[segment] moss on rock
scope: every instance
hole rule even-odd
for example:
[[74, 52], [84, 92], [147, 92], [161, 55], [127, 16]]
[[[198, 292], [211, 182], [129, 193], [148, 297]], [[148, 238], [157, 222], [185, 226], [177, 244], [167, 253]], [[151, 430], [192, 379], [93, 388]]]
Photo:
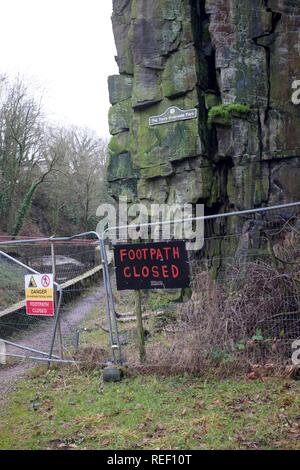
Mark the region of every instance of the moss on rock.
[[113, 135], [129, 130], [131, 125], [132, 113], [132, 109], [131, 98], [123, 101], [112, 106], [109, 111], [109, 132]]
[[160, 83], [160, 76], [158, 71], [146, 67], [140, 66], [136, 66], [135, 71], [133, 84], [132, 101], [132, 108], [142, 108], [153, 104], [162, 100], [162, 93]]
[[[182, 109], [189, 109], [195, 106], [198, 100], [196, 92], [193, 92], [182, 97], [171, 101], [166, 99], [162, 102], [148, 109], [141, 110], [133, 114], [132, 137], [132, 156], [135, 166], [141, 169], [142, 174], [146, 177], [151, 177], [164, 176], [172, 173], [171, 167], [170, 163], [179, 160], [200, 155], [202, 150], [198, 127], [198, 119], [194, 119], [183, 121], [173, 122], [166, 124], [154, 126], [149, 126], [149, 117], [162, 114], [170, 105], [177, 106]], [[161, 168], [164, 172], [162, 174], [158, 173]]]
[[186, 48], [180, 49], [172, 54], [167, 63], [162, 76], [162, 87], [164, 96], [171, 98], [182, 95], [194, 89], [197, 83], [196, 66], [196, 52], [194, 46], [192, 45]]
[[109, 154], [113, 156], [117, 156], [123, 153], [126, 153], [130, 151], [130, 133], [127, 131], [111, 136], [113, 137], [111, 138], [108, 146]]
[[116, 104], [119, 102], [126, 100], [130, 98], [132, 94], [133, 81], [133, 77], [130, 75], [113, 75], [108, 77], [109, 98], [112, 105]]
[[230, 124], [231, 118], [233, 114], [237, 115], [241, 117], [246, 117], [251, 111], [251, 106], [238, 103], [233, 103], [229, 104], [223, 104], [211, 107], [208, 113], [208, 124], [210, 128], [217, 119], [220, 123], [220, 119], [223, 124]]
[[131, 157], [129, 153], [124, 153], [117, 156], [110, 156], [107, 167], [107, 177], [108, 181], [112, 181], [116, 180], [129, 178], [133, 178], [137, 176], [137, 172], [133, 167]]

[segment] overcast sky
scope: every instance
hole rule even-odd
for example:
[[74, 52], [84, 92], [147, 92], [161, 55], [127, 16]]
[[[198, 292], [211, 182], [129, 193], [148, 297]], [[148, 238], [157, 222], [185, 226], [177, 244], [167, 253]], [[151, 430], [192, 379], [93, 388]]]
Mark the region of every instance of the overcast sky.
[[12, 76], [19, 74], [25, 77], [26, 81], [32, 83], [43, 91], [44, 108], [49, 118], [63, 123], [93, 128], [101, 137], [108, 137], [107, 113], [109, 107], [107, 85], [107, 75], [118, 73], [114, 57], [116, 55], [110, 18], [112, 11], [112, 0], [0, 0], [0, 73]]

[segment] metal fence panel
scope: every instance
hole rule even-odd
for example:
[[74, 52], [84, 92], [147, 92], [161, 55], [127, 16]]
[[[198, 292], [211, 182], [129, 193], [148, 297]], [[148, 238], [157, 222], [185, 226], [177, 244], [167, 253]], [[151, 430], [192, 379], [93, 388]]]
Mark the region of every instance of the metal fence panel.
[[[150, 360], [157, 344], [167, 355], [172, 353], [174, 335], [199, 330], [200, 338], [205, 327], [211, 336], [208, 340], [217, 349], [218, 344], [229, 351], [236, 347], [245, 348], [252, 360], [268, 358], [271, 351], [282, 361], [288, 360], [291, 354], [291, 343], [300, 336], [300, 203], [284, 205], [239, 212], [204, 216], [204, 247], [196, 252], [189, 252], [189, 262], [192, 282], [191, 289], [161, 292], [155, 291], [141, 292], [146, 306], [143, 312], [147, 350]], [[110, 269], [108, 258], [108, 244], [104, 242], [104, 237], [92, 232], [71, 237], [28, 240], [2, 240], [0, 244], [0, 337], [10, 342], [7, 346], [8, 354], [31, 356], [47, 359], [53, 342], [53, 356], [62, 360], [80, 360], [82, 351], [90, 347], [91, 361], [120, 363], [128, 361], [132, 364], [138, 364], [138, 351], [136, 338], [135, 297], [131, 291], [117, 292], [113, 265]], [[68, 304], [62, 302], [60, 314], [61, 325], [57, 322], [57, 333], [54, 337], [56, 320], [27, 317], [21, 307], [17, 311], [17, 304], [24, 303], [24, 275], [33, 272], [45, 273], [53, 271], [53, 254], [55, 258], [55, 272], [58, 289], [62, 288], [64, 298], [74, 299], [79, 294], [88, 295], [86, 302]], [[90, 333], [81, 324], [94, 308], [96, 313], [91, 322]], [[95, 277], [98, 286], [96, 290], [89, 283], [90, 277]], [[173, 317], [172, 324], [168, 324], [168, 316]], [[60, 331], [62, 336], [62, 349], [59, 341]], [[84, 342], [88, 334], [90, 341]], [[20, 352], [20, 346], [27, 348]], [[100, 285], [100, 276], [104, 282]], [[103, 333], [99, 341], [99, 332]]]
[[[211, 342], [224, 341], [224, 329], [227, 330], [228, 351], [238, 347], [245, 349], [252, 361], [276, 357], [283, 362], [291, 358], [291, 343], [300, 336], [300, 202], [284, 205], [238, 212], [204, 216], [204, 247], [197, 252], [190, 252], [189, 258], [192, 283], [190, 294], [166, 291], [166, 303], [161, 295], [157, 293], [157, 304], [154, 310], [149, 309], [149, 291], [142, 294], [147, 306], [143, 313], [147, 330], [149, 317], [164, 317], [164, 313], [169, 309], [176, 309], [179, 319], [185, 313], [196, 318], [190, 325], [191, 330], [204, 328], [204, 323], [212, 320], [214, 314], [219, 320], [219, 325], [223, 330], [218, 341], [216, 332], [211, 331]], [[131, 328], [125, 325], [135, 319], [134, 293], [130, 292], [118, 292], [114, 289], [116, 308], [120, 325], [120, 336], [125, 360], [137, 361], [138, 357], [134, 322]], [[185, 299], [184, 303], [170, 304], [169, 298], [177, 300]], [[182, 321], [181, 327], [186, 329], [190, 327]], [[112, 273], [112, 283], [115, 287], [115, 278]], [[153, 330], [144, 334], [153, 336]], [[211, 319], [206, 313], [210, 309]], [[166, 348], [172, 349], [171, 342]], [[172, 330], [169, 326], [164, 332]], [[155, 329], [152, 321], [150, 327]]]
[[[78, 308], [70, 312], [67, 301], [75, 298], [80, 294], [87, 295], [94, 290], [92, 283], [100, 282], [102, 271], [99, 241], [97, 236], [93, 232], [72, 237], [41, 239], [2, 239], [0, 243], [0, 338], [5, 341], [7, 357], [29, 357], [41, 360], [50, 357], [71, 360], [77, 348], [75, 339], [78, 335], [79, 324], [87, 314], [89, 309], [85, 310]], [[27, 316], [25, 312], [25, 302], [24, 275], [31, 273], [54, 273], [56, 282], [56, 318], [47, 318]], [[97, 306], [100, 313], [100, 302]]]

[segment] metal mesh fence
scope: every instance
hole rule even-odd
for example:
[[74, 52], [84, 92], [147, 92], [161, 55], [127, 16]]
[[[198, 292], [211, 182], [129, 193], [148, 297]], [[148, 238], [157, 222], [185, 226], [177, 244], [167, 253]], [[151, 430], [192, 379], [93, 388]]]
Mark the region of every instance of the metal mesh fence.
[[[92, 296], [96, 284], [100, 285], [101, 271], [101, 261], [99, 253], [99, 242], [88, 233], [70, 240], [36, 239], [12, 239], [1, 237], [0, 244], [0, 338], [6, 341], [6, 354], [11, 355], [17, 355], [36, 356], [36, 351], [40, 352], [39, 356], [45, 357], [49, 355], [54, 335], [54, 331], [57, 314], [53, 317], [48, 318], [31, 316], [26, 315], [25, 306], [25, 288], [24, 275], [34, 273], [55, 273], [56, 287], [55, 299], [58, 306], [59, 300], [59, 291], [63, 292], [60, 307], [60, 318], [52, 353], [56, 357], [71, 358], [78, 347], [78, 333], [80, 325], [93, 307], [99, 310], [98, 297]], [[71, 309], [68, 302], [77, 298], [81, 294], [87, 299], [86, 306], [73, 304]]]
[[[255, 212], [207, 216], [204, 221], [204, 245], [201, 250], [188, 252], [192, 287], [183, 291], [167, 290], [145, 291], [141, 292], [147, 357], [153, 363], [179, 361], [187, 355], [187, 362], [191, 362], [191, 356], [206, 357], [211, 353], [216, 357], [238, 352], [245, 354], [253, 361], [277, 357], [282, 361], [289, 360], [291, 355], [291, 343], [300, 336], [300, 204]], [[104, 362], [111, 359], [108, 322], [105, 307], [111, 288], [101, 282], [102, 275], [101, 266], [103, 253], [100, 254], [99, 243], [89, 236], [84, 236], [78, 239], [54, 241], [56, 280], [63, 288], [64, 296], [71, 300], [81, 293], [81, 302], [62, 305], [60, 330], [63, 341], [63, 356], [79, 358], [82, 351], [89, 349], [91, 362]], [[3, 239], [0, 249], [0, 337], [43, 351], [49, 350], [55, 319], [37, 319], [26, 316], [23, 308], [2, 314], [14, 304], [24, 299], [24, 276], [32, 270], [41, 273], [52, 272], [53, 249], [51, 240], [29, 241], [21, 244], [15, 243], [6, 245]], [[117, 291], [115, 286], [114, 265], [109, 271], [113, 291], [110, 302], [119, 326], [119, 338], [113, 327], [112, 344], [120, 344], [123, 360], [133, 363], [138, 363], [137, 333], [135, 311], [135, 294], [131, 291]], [[57, 340], [53, 353], [61, 357], [60, 344]], [[12, 345], [8, 351], [17, 352]]]
[[[80, 275], [100, 264], [98, 243], [93, 240], [74, 240], [71, 241], [54, 242], [55, 250], [56, 276], [57, 282], [61, 284]], [[5, 245], [5, 244], [0, 245], [0, 249], [15, 259], [20, 261], [29, 267], [41, 273], [51, 272], [52, 268], [51, 243], [46, 241], [38, 241], [33, 243], [29, 241], [22, 244]]]
[[213, 280], [212, 291], [222, 299], [218, 308], [227, 319], [228, 330], [231, 325], [230, 338], [236, 342], [246, 340], [251, 344], [252, 338], [266, 350], [286, 356], [291, 355], [291, 343], [300, 336], [300, 205], [292, 208], [284, 207], [270, 211], [213, 219], [205, 221], [205, 241], [203, 249], [195, 256], [191, 255], [190, 263], [194, 301], [201, 286], [201, 279], [209, 272]]
[[[186, 335], [185, 347], [190, 355], [199, 347], [199, 355], [207, 356], [211, 351], [212, 355], [225, 357], [233, 353], [245, 354], [251, 361], [268, 360], [290, 361], [292, 351], [291, 346], [294, 340], [300, 337], [300, 204], [292, 207], [284, 207], [245, 214], [209, 216], [204, 220], [204, 247], [197, 252], [189, 251], [189, 259], [192, 289], [184, 292], [166, 291], [142, 291], [142, 300], [147, 354], [149, 361], [160, 362], [165, 354], [168, 361], [176, 361], [176, 347], [182, 348], [183, 337]], [[126, 359], [136, 361], [138, 356], [135, 334], [134, 292], [115, 292], [115, 303], [119, 318], [121, 343], [124, 342], [123, 355]], [[184, 356], [185, 350], [177, 354]]]

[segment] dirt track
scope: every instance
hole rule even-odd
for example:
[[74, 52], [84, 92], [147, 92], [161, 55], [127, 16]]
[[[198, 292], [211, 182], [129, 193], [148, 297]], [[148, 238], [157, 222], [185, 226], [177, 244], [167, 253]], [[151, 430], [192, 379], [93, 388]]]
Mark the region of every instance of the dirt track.
[[[105, 301], [104, 294], [104, 287], [102, 285], [92, 289], [89, 294], [69, 304], [63, 308], [61, 318], [61, 324], [62, 334], [64, 338], [70, 338], [75, 332], [77, 328], [83, 320], [96, 306]], [[14, 337], [12, 341], [33, 348], [43, 351], [48, 351], [53, 330], [53, 322], [36, 325], [31, 329]], [[0, 401], [5, 398], [6, 393], [11, 390], [18, 379], [30, 368], [36, 367], [37, 362], [25, 360], [10, 367], [0, 365]], [[19, 349], [9, 346], [7, 352], [15, 354], [25, 354]], [[26, 352], [27, 355], [34, 355], [34, 353]]]

